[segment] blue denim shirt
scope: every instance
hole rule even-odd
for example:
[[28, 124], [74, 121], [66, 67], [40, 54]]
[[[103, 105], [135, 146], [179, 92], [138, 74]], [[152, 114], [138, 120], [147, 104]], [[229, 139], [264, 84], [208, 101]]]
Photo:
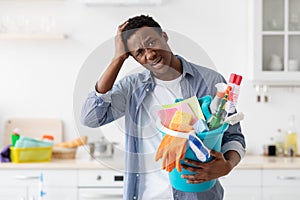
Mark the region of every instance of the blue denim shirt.
[[[111, 122], [121, 117], [125, 116], [125, 123], [126, 139], [125, 144], [126, 150], [125, 169], [124, 192], [124, 199], [140, 199], [144, 187], [142, 183], [145, 171], [145, 167], [142, 161], [145, 155], [141, 154], [140, 142], [141, 140], [141, 127], [139, 126], [141, 118], [141, 113], [145, 111], [141, 105], [146, 96], [154, 89], [155, 85], [152, 73], [146, 69], [144, 72], [127, 76], [116, 82], [111, 90], [104, 94], [100, 94], [94, 91], [89, 94], [83, 106], [81, 116], [81, 121], [85, 126], [92, 127], [98, 127]], [[206, 95], [214, 96], [216, 92], [215, 84], [221, 82], [226, 82], [222, 75], [213, 70], [191, 63], [179, 56], [175, 56], [181, 61], [183, 68], [183, 77], [180, 83], [182, 92], [183, 98], [188, 98], [192, 96], [202, 97]], [[239, 123], [228, 128], [223, 137], [221, 151], [224, 153], [230, 150], [236, 150], [242, 158], [245, 153], [245, 141]], [[188, 193], [184, 193], [174, 190], [174, 199], [196, 199], [200, 198], [211, 199], [222, 199], [223, 192], [221, 186], [217, 181], [217, 185], [208, 191], [196, 194]]]

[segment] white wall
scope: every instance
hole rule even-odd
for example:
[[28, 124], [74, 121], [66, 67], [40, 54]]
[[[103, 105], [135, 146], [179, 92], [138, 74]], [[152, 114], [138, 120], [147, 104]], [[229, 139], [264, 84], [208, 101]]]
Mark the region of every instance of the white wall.
[[[143, 13], [151, 15], [161, 24], [164, 29], [176, 31], [190, 38], [196, 42], [207, 52], [219, 71], [227, 78], [232, 71], [245, 76], [242, 87], [239, 102], [239, 110], [244, 112], [246, 117], [242, 124], [247, 141], [248, 151], [257, 154], [262, 152], [262, 146], [275, 132], [277, 128], [287, 128], [287, 116], [292, 113], [296, 114], [296, 121], [300, 120], [298, 101], [299, 101], [299, 92], [297, 88], [292, 92], [287, 89], [270, 89], [269, 94], [270, 103], [256, 103], [256, 93], [248, 77], [251, 70], [249, 54], [249, 40], [248, 5], [247, 1], [233, 0], [213, 0], [209, 1], [201, 0], [165, 0], [160, 7], [88, 7], [78, 1], [65, 0], [61, 1], [31, 1], [27, 0], [21, 1], [0, 1], [0, 17], [7, 16], [13, 17], [26, 16], [37, 24], [40, 18], [51, 17], [56, 20], [56, 31], [61, 31], [71, 35], [68, 40], [0, 40], [0, 124], [2, 128], [6, 117], [54, 117], [61, 118], [65, 124], [65, 140], [73, 139], [78, 136], [73, 117], [73, 92], [75, 83], [79, 70], [91, 52], [104, 42], [113, 37], [119, 24], [129, 17]], [[99, 66], [99, 71], [94, 73], [99, 73], [103, 70]], [[120, 140], [117, 136], [116, 140]]]

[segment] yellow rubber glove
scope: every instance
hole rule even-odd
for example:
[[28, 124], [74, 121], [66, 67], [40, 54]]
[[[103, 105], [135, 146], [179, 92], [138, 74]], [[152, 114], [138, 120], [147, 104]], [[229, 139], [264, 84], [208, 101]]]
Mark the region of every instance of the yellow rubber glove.
[[180, 172], [182, 171], [182, 166], [181, 168], [180, 160], [184, 158], [186, 151], [187, 139], [184, 138], [174, 137], [166, 134], [161, 142], [159, 147], [156, 153], [155, 161], [157, 161], [162, 158], [162, 169], [166, 170], [166, 171], [170, 172], [176, 167], [179, 173]]

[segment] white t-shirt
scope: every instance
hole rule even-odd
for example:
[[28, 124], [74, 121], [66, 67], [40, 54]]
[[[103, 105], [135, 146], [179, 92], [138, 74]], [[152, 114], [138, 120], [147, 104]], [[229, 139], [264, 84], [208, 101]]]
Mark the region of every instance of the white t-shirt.
[[161, 169], [161, 160], [155, 163], [155, 155], [162, 138], [161, 132], [158, 132], [155, 126], [155, 122], [158, 117], [156, 113], [158, 110], [162, 109], [161, 105], [173, 103], [176, 98], [182, 98], [182, 94], [181, 90], [180, 83], [182, 76], [179, 77], [170, 81], [163, 81], [155, 78], [156, 86], [153, 92], [147, 96], [143, 103], [144, 108], [147, 112], [142, 114], [142, 135], [143, 139], [141, 144], [144, 155], [144, 166], [146, 166], [146, 171], [144, 185], [145, 183], [145, 190], [142, 196], [142, 200], [165, 199], [173, 199], [172, 189], [167, 172]]

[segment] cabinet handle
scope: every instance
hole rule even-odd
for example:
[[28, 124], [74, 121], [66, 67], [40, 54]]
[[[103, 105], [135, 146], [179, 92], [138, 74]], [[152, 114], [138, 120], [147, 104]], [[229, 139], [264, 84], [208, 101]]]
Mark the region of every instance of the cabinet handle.
[[300, 180], [300, 177], [298, 176], [277, 176], [277, 179], [282, 180]]
[[39, 176], [28, 176], [22, 175], [19, 175], [15, 176], [15, 179], [20, 180], [28, 180], [35, 179], [39, 179]]
[[123, 198], [123, 194], [104, 194], [88, 193], [81, 193], [80, 196], [81, 197], [84, 199], [108, 199], [106, 200], [110, 199], [114, 200], [115, 199], [121, 199]]

